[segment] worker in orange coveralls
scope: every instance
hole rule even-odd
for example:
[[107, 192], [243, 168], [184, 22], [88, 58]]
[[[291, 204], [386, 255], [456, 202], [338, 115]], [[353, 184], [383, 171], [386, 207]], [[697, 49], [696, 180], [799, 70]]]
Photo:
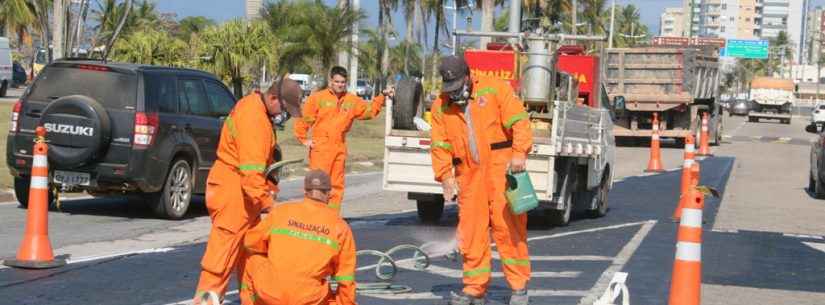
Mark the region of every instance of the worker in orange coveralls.
[[[248, 231], [244, 239], [244, 246], [250, 255], [245, 269], [240, 291], [242, 300], [252, 300], [248, 304], [287, 305], [318, 305], [322, 304], [355, 305], [355, 284], [356, 252], [352, 231], [346, 222], [338, 215], [338, 211], [327, 205], [330, 195], [331, 186], [330, 177], [322, 170], [312, 170], [304, 177], [305, 198], [301, 201], [279, 204], [256, 226]], [[337, 282], [338, 286], [334, 293], [330, 288], [328, 277]]]
[[223, 124], [217, 152], [217, 159], [210, 171], [207, 181], [205, 200], [212, 226], [204, 255], [201, 262], [202, 268], [194, 300], [194, 304], [201, 304], [202, 300], [207, 303], [211, 294], [222, 300], [232, 272], [241, 270], [244, 260], [241, 254], [241, 244], [244, 233], [259, 222], [261, 212], [271, 209], [278, 187], [268, 183], [264, 175], [264, 170], [273, 161], [276, 139], [272, 124], [282, 125], [291, 115], [300, 117], [301, 90], [297, 82], [284, 78], [272, 85], [267, 91], [262, 93], [257, 91], [239, 100]]
[[[347, 153], [346, 135], [355, 119], [366, 120], [374, 118], [380, 113], [385, 101], [385, 96], [393, 97], [395, 91], [391, 88], [383, 91], [383, 94], [375, 97], [372, 102], [368, 102], [351, 93], [347, 93], [347, 70], [339, 66], [331, 68], [328, 89], [320, 90], [310, 95], [302, 109], [303, 118], [295, 123], [294, 131], [296, 138], [309, 149], [309, 168], [314, 169], [321, 169], [330, 175], [332, 183], [332, 190], [329, 205], [340, 211], [344, 191], [345, 177], [345, 165]], [[310, 129], [312, 133], [311, 139], [307, 137]]]
[[457, 232], [460, 251], [463, 256], [463, 278], [464, 288], [461, 294], [453, 294], [449, 304], [460, 305], [483, 304], [491, 274], [490, 228], [500, 254], [504, 274], [512, 292], [510, 305], [526, 305], [528, 301], [526, 286], [530, 277], [530, 266], [526, 236], [527, 214], [516, 215], [512, 213], [505, 199], [506, 171], [520, 172], [525, 170], [527, 155], [532, 145], [532, 134], [525, 108], [508, 83], [497, 79], [471, 76], [466, 62], [461, 58], [450, 56], [443, 59], [439, 68], [443, 81], [442, 95], [433, 103], [431, 158], [436, 180], [442, 183], [445, 201], [458, 199], [459, 221]]

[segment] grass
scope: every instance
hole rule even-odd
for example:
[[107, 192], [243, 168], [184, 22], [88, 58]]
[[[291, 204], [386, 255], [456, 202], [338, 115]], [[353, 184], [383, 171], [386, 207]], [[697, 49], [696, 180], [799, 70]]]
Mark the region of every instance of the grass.
[[[373, 161], [382, 159], [384, 151], [384, 140], [385, 122], [383, 110], [379, 116], [371, 120], [362, 121], [356, 119], [347, 137], [348, 152], [347, 167], [347, 171], [359, 171], [374, 170], [382, 166], [379, 161], [372, 166], [365, 166], [357, 163], [363, 161]], [[298, 119], [292, 119], [288, 123], [284, 130], [277, 132], [278, 142], [283, 152], [285, 160], [302, 158], [307, 159], [307, 149], [295, 139], [293, 129], [293, 123]], [[293, 166], [288, 171], [288, 175], [302, 175], [305, 171], [303, 166]]]
[[14, 103], [0, 103], [0, 147], [2, 147], [3, 153], [3, 162], [0, 162], [0, 190], [4, 190], [13, 188], [13, 179], [9, 172], [8, 166], [5, 161], [5, 153], [10, 116], [11, 111]]

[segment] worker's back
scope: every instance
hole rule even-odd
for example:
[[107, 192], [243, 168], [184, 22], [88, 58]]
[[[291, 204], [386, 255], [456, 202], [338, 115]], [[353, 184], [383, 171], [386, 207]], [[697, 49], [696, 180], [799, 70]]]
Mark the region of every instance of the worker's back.
[[260, 224], [248, 232], [244, 244], [251, 252], [263, 254], [265, 250], [269, 267], [264, 276], [265, 280], [254, 280], [255, 292], [264, 299], [278, 300], [278, 304], [323, 304], [332, 296], [327, 278], [331, 277], [339, 282], [338, 304], [354, 304], [354, 285], [355, 247], [350, 228], [335, 210], [318, 201], [306, 199], [299, 202], [284, 203], [274, 208]]

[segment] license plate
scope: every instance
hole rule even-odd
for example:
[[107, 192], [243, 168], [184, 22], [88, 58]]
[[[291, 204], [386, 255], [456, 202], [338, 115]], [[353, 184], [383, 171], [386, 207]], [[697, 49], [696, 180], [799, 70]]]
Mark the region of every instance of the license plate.
[[72, 185], [89, 186], [91, 179], [90, 174], [86, 173], [77, 172], [63, 171], [58, 170], [54, 172], [53, 179], [56, 184], [68, 185]]

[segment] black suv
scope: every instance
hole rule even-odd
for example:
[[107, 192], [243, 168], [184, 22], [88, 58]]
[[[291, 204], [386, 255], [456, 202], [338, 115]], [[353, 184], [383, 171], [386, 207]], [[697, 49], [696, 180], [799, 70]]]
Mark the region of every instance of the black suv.
[[236, 99], [221, 81], [211, 74], [195, 70], [139, 65], [67, 60], [49, 64], [14, 106], [7, 144], [7, 163], [14, 178], [16, 195], [21, 205], [27, 206], [34, 131], [40, 124], [47, 129], [52, 190], [61, 187], [84, 190], [93, 195], [141, 193], [158, 216], [177, 220], [185, 215], [193, 193], [203, 193], [208, 172], [214, 161], [223, 120], [234, 106]]

